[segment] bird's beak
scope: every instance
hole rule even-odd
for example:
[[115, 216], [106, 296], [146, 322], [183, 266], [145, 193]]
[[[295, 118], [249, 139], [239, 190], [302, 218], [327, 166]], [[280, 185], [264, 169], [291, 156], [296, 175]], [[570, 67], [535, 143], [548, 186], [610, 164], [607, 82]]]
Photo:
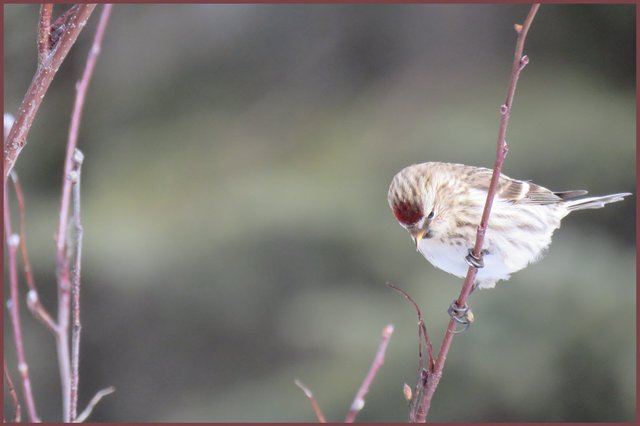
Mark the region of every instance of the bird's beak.
[[412, 234], [412, 239], [413, 239], [416, 246], [416, 250], [419, 251], [419, 245], [420, 243], [427, 231], [422, 229], [420, 230], [419, 230], [414, 234]]

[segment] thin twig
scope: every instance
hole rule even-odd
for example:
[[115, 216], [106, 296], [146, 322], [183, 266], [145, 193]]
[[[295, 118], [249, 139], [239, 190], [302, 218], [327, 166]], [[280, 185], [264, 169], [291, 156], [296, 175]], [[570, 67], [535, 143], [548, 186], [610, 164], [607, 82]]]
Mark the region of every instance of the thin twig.
[[74, 225], [75, 230], [74, 259], [74, 265], [72, 277], [72, 326], [71, 349], [71, 388], [70, 421], [74, 422], [77, 415], [77, 407], [79, 376], [79, 363], [80, 341], [81, 328], [80, 313], [80, 286], [82, 246], [83, 230], [81, 222], [81, 206], [80, 199], [81, 177], [81, 168], [84, 157], [81, 151], [76, 149], [74, 156], [74, 170], [72, 170], [70, 178], [73, 182]]
[[68, 14], [61, 34], [53, 47], [47, 55], [38, 55], [44, 61], [39, 63], [34, 76], [16, 116], [15, 122], [5, 142], [4, 151], [4, 181], [6, 181], [9, 174], [26, 142], [27, 136], [44, 97], [54, 77], [63, 61], [82, 30], [97, 4], [81, 4], [73, 7], [73, 13]]
[[63, 180], [63, 187], [57, 235], [57, 247], [59, 260], [64, 255], [65, 245], [65, 239], [67, 234], [69, 201], [71, 193], [72, 182], [67, 178], [73, 167], [73, 157], [77, 144], [79, 134], [79, 130], [85, 98], [101, 48], [101, 45], [111, 11], [112, 4], [105, 4], [100, 19], [81, 79], [76, 83], [76, 96], [69, 129], [68, 143], [66, 149], [65, 164]]
[[[505, 137], [517, 82], [521, 71], [529, 61], [528, 57], [523, 55], [524, 44], [531, 24], [541, 4], [533, 4], [523, 25], [516, 24], [517, 39], [510, 81], [506, 100], [500, 109], [501, 118], [497, 143], [496, 159], [484, 209], [481, 221], [478, 227], [475, 246], [473, 252], [474, 256], [480, 258], [482, 247], [492, 205], [495, 195], [502, 166], [508, 150]], [[420, 422], [425, 422], [430, 408], [432, 398], [441, 378], [448, 352], [458, 323], [452, 318], [449, 322], [434, 368], [427, 376], [426, 385], [416, 420]], [[466, 307], [466, 301], [471, 291], [477, 272], [476, 267], [470, 266], [467, 273], [461, 292], [455, 303], [460, 308]]]
[[9, 280], [10, 291], [9, 310], [17, 356], [18, 364], [18, 370], [21, 376], [22, 388], [25, 403], [30, 422], [39, 422], [40, 420], [37, 413], [30, 380], [28, 364], [26, 358], [19, 311], [19, 297], [17, 263], [17, 251], [19, 244], [19, 235], [13, 233], [11, 224], [8, 193], [6, 179], [4, 185], [3, 203], [5, 236], [8, 252]]
[[74, 422], [77, 423], [82, 423], [91, 415], [94, 408], [101, 400], [102, 398], [115, 392], [115, 387], [108, 387], [97, 392], [91, 400], [87, 406], [77, 417]]
[[353, 423], [357, 415], [364, 406], [365, 404], [365, 397], [369, 390], [370, 386], [378, 371], [384, 363], [385, 353], [394, 329], [393, 324], [388, 324], [383, 330], [381, 340], [373, 362], [353, 401], [345, 419], [345, 423]]
[[21, 186], [16, 170], [12, 170], [10, 174], [14, 187], [18, 204], [19, 222], [20, 248], [23, 261], [23, 271], [26, 283], [29, 289], [27, 296], [27, 305], [31, 313], [49, 330], [55, 335], [57, 332], [57, 325], [51, 316], [40, 301], [39, 294], [34, 279], [26, 245], [25, 205], [23, 192]]
[[[432, 343], [428, 335], [426, 324], [423, 318], [420, 308], [410, 295], [398, 287], [388, 282], [386, 285], [400, 294], [414, 306], [418, 320], [417, 324], [418, 332], [418, 351], [419, 357], [417, 378], [414, 393], [405, 382], [403, 390], [405, 398], [409, 403], [409, 421], [414, 423], [419, 416], [418, 413], [422, 408], [422, 399], [428, 375], [433, 371], [435, 362], [433, 355]], [[425, 362], [422, 349], [423, 343], [427, 349], [427, 361]]]
[[[416, 311], [416, 313], [418, 320], [417, 327], [418, 325], [419, 343], [419, 368], [428, 368], [430, 371], [433, 367], [434, 363], [432, 344], [429, 338], [425, 321], [424, 320], [420, 308], [410, 295], [403, 290], [388, 281], [385, 285], [401, 294], [405, 299], [411, 303]], [[428, 360], [426, 364], [424, 363], [422, 349], [422, 343], [424, 342], [427, 349]]]
[[295, 378], [294, 382], [304, 393], [309, 400], [320, 423], [326, 423], [326, 419], [312, 393], [302, 382]]
[[63, 398], [63, 421], [70, 422], [72, 410], [72, 395], [71, 371], [68, 336], [70, 308], [70, 264], [66, 242], [68, 230], [69, 210], [72, 182], [70, 176], [74, 166], [73, 155], [76, 149], [79, 133], [79, 129], [85, 98], [95, 66], [110, 14], [112, 5], [108, 4], [103, 7], [101, 16], [87, 60], [84, 72], [76, 87], [77, 91], [72, 114], [66, 151], [59, 220], [59, 224], [56, 236], [56, 248], [58, 291], [58, 321], [59, 333], [56, 340]]
[[[10, 394], [14, 405], [14, 422], [17, 423], [21, 422], [21, 407], [14, 385], [7, 367], [6, 362], [4, 362], [4, 373], [8, 388]], [[5, 420], [6, 423], [6, 417]]]
[[50, 51], [49, 46], [49, 41], [51, 30], [51, 19], [53, 8], [53, 4], [42, 4], [40, 10], [40, 15], [38, 31], [38, 63], [44, 63]]

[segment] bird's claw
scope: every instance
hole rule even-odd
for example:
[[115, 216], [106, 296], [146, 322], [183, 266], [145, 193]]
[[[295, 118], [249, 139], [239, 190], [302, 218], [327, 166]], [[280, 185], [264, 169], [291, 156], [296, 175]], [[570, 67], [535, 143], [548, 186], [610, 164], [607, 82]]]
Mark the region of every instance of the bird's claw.
[[480, 257], [476, 257], [473, 253], [473, 249], [469, 249], [467, 256], [466, 255], [465, 260], [469, 265], [479, 269], [484, 267], [484, 262], [482, 257], [483, 253], [480, 254]]
[[465, 307], [459, 307], [456, 300], [454, 299], [449, 308], [447, 312], [457, 323], [462, 325], [462, 328], [454, 330], [454, 333], [461, 333], [465, 331], [470, 327], [474, 320], [474, 316], [468, 305], [463, 306]]

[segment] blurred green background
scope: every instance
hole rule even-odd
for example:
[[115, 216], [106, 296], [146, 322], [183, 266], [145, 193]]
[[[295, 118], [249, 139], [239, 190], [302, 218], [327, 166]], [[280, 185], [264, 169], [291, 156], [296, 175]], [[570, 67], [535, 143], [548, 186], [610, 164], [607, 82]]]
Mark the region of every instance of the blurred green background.
[[[312, 389], [329, 420], [342, 420], [373, 358], [384, 325], [396, 325], [384, 365], [372, 387], [358, 421], [406, 421], [408, 409], [402, 395], [402, 383], [415, 384], [417, 361], [416, 319], [412, 307], [384, 285], [389, 280], [409, 292], [421, 306], [436, 348], [448, 321], [446, 310], [463, 281], [434, 268], [414, 250], [411, 240], [390, 214], [386, 199], [389, 180], [401, 167], [421, 161], [450, 161], [492, 167], [501, 104], [504, 100], [515, 44], [514, 23], [524, 21], [528, 5], [116, 5], [86, 102], [79, 145], [85, 154], [82, 183], [84, 232], [80, 406], [84, 406], [96, 391], [111, 384], [118, 389], [95, 409], [93, 421], [316, 421], [309, 403], [292, 381], [297, 377]], [[490, 290], [475, 293], [470, 301], [477, 320], [471, 331], [455, 338], [429, 421], [634, 421], [636, 408], [635, 196], [604, 209], [575, 213], [563, 223], [546, 258]], [[543, 5], [531, 29], [525, 51], [532, 60], [520, 78], [507, 137], [511, 147], [504, 173], [558, 190], [587, 189], [593, 194], [635, 191], [635, 5]], [[76, 81], [81, 74], [99, 14], [97, 9], [49, 90], [16, 167], [26, 193], [28, 245], [43, 298], [50, 310], [55, 308], [55, 255], [53, 235], [57, 225], [64, 149]], [[5, 5], [4, 111], [15, 112], [35, 71], [38, 6]], [[38, 408], [43, 419], [59, 422], [61, 405], [54, 340], [22, 307], [27, 349]], [[5, 311], [5, 355], [17, 382], [15, 355]]]

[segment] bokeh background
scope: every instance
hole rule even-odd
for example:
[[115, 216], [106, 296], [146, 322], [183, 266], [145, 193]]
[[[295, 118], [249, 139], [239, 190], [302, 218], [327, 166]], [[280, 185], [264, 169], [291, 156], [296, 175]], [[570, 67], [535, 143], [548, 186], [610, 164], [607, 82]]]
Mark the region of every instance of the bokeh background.
[[[297, 377], [312, 389], [329, 420], [342, 420], [372, 360], [384, 325], [396, 325], [384, 366], [373, 384], [359, 421], [405, 421], [408, 410], [402, 395], [402, 383], [415, 384], [417, 361], [416, 317], [410, 305], [384, 285], [389, 280], [409, 292], [421, 306], [437, 348], [448, 320], [446, 309], [463, 282], [434, 268], [418, 254], [388, 209], [386, 195], [391, 177], [404, 166], [421, 161], [450, 161], [492, 167], [501, 105], [505, 97], [515, 42], [513, 24], [524, 20], [528, 5], [429, 5], [116, 5], [87, 99], [79, 145], [85, 154], [82, 189], [84, 232], [80, 406], [101, 388], [112, 385], [118, 389], [95, 409], [93, 421], [316, 421], [310, 405], [293, 381]], [[477, 319], [471, 331], [455, 338], [429, 420], [436, 421], [634, 421], [636, 409], [635, 196], [605, 209], [580, 212], [565, 221], [545, 259], [492, 290], [475, 293], [470, 301]], [[635, 191], [635, 5], [543, 5], [532, 27], [525, 51], [532, 60], [520, 78], [507, 139], [511, 148], [503, 172], [559, 190], [587, 188], [593, 194]], [[55, 258], [53, 236], [57, 224], [64, 149], [75, 90], [98, 18], [96, 12], [52, 84], [16, 166], [27, 197], [27, 238], [37, 281], [48, 308], [55, 310]], [[34, 5], [4, 6], [4, 111], [15, 112], [35, 70], [38, 7]], [[59, 380], [53, 339], [22, 307], [27, 349], [39, 412], [46, 421], [60, 420]], [[17, 380], [14, 350], [5, 313], [5, 356]]]

